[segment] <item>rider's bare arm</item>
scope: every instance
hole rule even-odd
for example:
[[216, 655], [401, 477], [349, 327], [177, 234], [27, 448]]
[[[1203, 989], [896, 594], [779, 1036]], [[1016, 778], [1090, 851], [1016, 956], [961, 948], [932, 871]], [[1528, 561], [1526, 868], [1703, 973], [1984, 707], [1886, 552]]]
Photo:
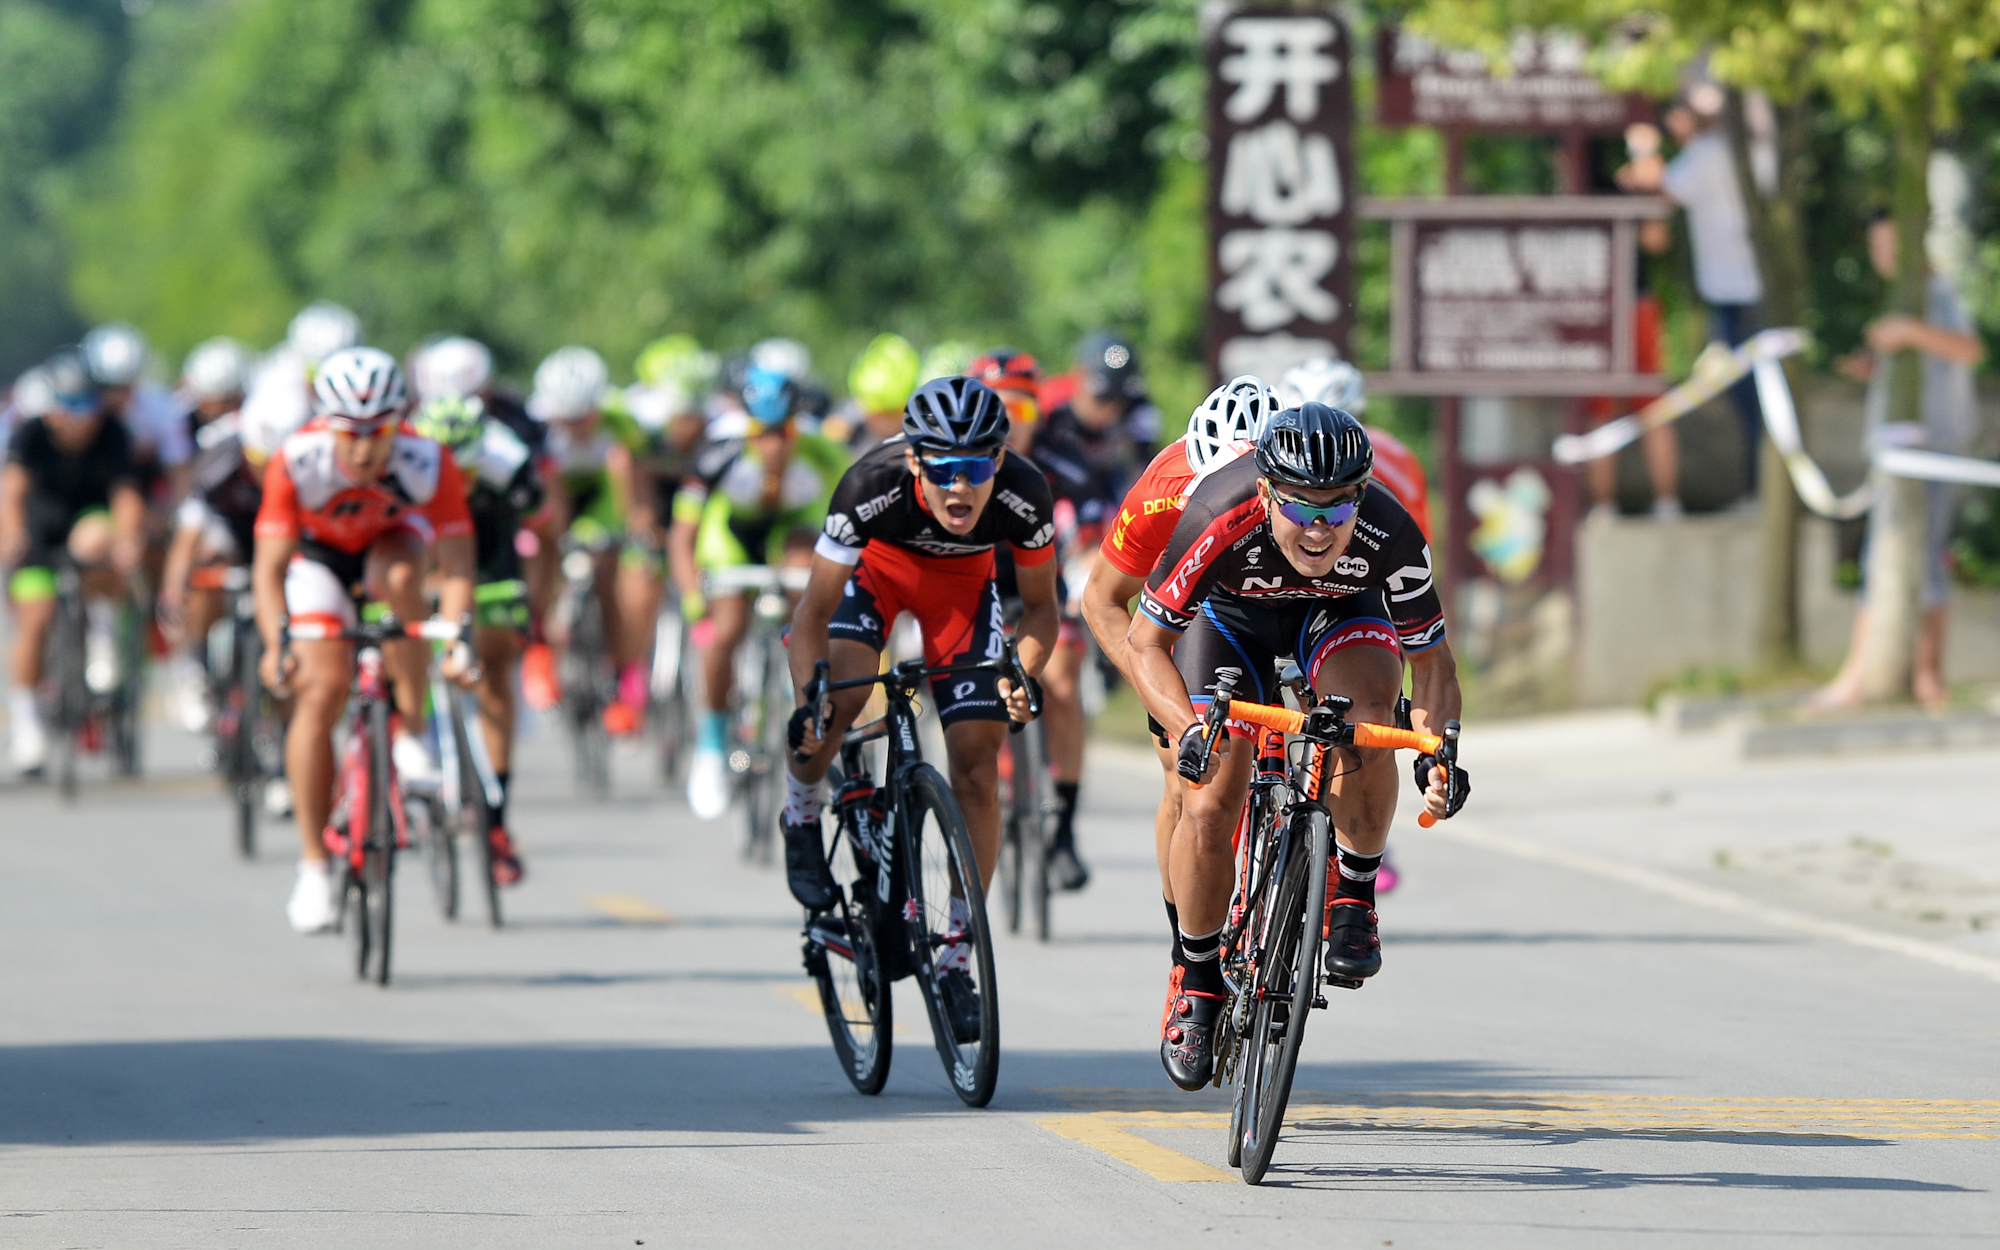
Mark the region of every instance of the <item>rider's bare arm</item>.
[[1049, 560], [1031, 567], [1017, 567], [1015, 576], [1024, 611], [1017, 630], [1020, 664], [1030, 676], [1039, 677], [1053, 652], [1060, 625], [1057, 597], [1057, 561]]
[[1140, 614], [1132, 619], [1127, 636], [1129, 676], [1146, 710], [1166, 730], [1169, 741], [1177, 741], [1186, 728], [1197, 721], [1182, 675], [1174, 664], [1173, 649], [1181, 635]]
[[1144, 579], [1124, 572], [1101, 558], [1093, 570], [1082, 595], [1081, 608], [1083, 616], [1104, 654], [1129, 683], [1133, 681], [1128, 635], [1132, 619], [1129, 605], [1144, 585]]
[[[438, 539], [436, 554], [439, 577], [439, 616], [446, 621], [456, 621], [473, 610], [476, 569], [475, 543], [473, 537], [463, 535]], [[261, 557], [263, 544], [260, 540], [258, 553]]]
[[276, 655], [280, 644], [280, 629], [287, 615], [284, 587], [286, 572], [299, 544], [296, 537], [261, 535], [256, 538], [252, 568], [252, 587], [258, 627], [264, 641], [267, 654]]
[[130, 572], [138, 568], [144, 557], [146, 547], [145, 530], [146, 510], [144, 498], [130, 482], [119, 482], [111, 488], [109, 501], [114, 533], [112, 552], [113, 563], [122, 572]]
[[10, 565], [21, 557], [27, 548], [26, 499], [30, 484], [28, 472], [22, 465], [8, 464], [0, 474], [0, 562]]
[[813, 679], [815, 665], [829, 653], [829, 624], [853, 570], [851, 566], [816, 554], [812, 558], [808, 584], [793, 614], [791, 634], [787, 650], [796, 698], [803, 704], [806, 684]]
[[1446, 721], [1461, 719], [1462, 699], [1455, 661], [1448, 644], [1441, 641], [1434, 646], [1407, 654], [1412, 676], [1411, 715], [1412, 727], [1420, 732], [1439, 734]]

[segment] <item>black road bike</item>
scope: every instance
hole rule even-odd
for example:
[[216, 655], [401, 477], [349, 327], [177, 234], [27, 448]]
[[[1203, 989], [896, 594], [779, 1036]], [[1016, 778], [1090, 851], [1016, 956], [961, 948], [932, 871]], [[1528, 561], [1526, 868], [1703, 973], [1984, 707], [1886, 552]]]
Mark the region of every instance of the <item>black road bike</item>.
[[[922, 759], [913, 697], [931, 677], [991, 670], [1030, 690], [1011, 639], [999, 659], [927, 669], [920, 658], [900, 662], [878, 675], [828, 684], [824, 659], [816, 667], [818, 725], [829, 724], [832, 692], [881, 684], [888, 699], [884, 716], [849, 730], [841, 741], [839, 769], [833, 774], [836, 819], [826, 854], [839, 894], [833, 908], [807, 916], [803, 954], [806, 970], [816, 981], [835, 1051], [851, 1084], [862, 1094], [878, 1094], [888, 1077], [892, 1047], [892, 982], [914, 975], [923, 995], [940, 1059], [956, 1093], [969, 1106], [985, 1106], [997, 1081], [1000, 1039], [993, 947], [977, 863], [961, 811], [944, 776]], [[868, 746], [879, 739], [887, 744], [882, 784], [873, 781]], [[959, 902], [964, 917], [953, 924], [953, 902]]]
[[1304, 710], [1233, 700], [1234, 681], [1225, 677], [1205, 715], [1201, 757], [1202, 766], [1231, 719], [1294, 738], [1283, 747], [1282, 773], [1272, 777], [1270, 737], [1261, 739], [1259, 777], [1252, 791], [1251, 826], [1238, 851], [1237, 884], [1222, 938], [1222, 968], [1229, 992], [1216, 1045], [1216, 1085], [1234, 1084], [1228, 1160], [1253, 1185], [1266, 1175], [1282, 1124], [1310, 1011], [1327, 1008], [1323, 985], [1360, 989], [1361, 981], [1325, 975], [1320, 955], [1327, 931], [1330, 874], [1336, 871], [1327, 797], [1336, 751], [1351, 747], [1412, 749], [1432, 754], [1449, 766], [1456, 758], [1459, 723], [1447, 722], [1442, 737], [1401, 728], [1345, 720], [1353, 701], [1336, 695], [1317, 696], [1303, 680], [1292, 684]]
[[561, 623], [566, 639], [558, 668], [562, 714], [572, 736], [575, 779], [579, 791], [590, 797], [607, 798], [611, 785], [611, 745], [602, 714], [617, 699], [617, 673], [610, 649], [609, 627], [597, 581], [597, 555], [606, 543], [586, 543], [572, 536], [563, 538], [561, 567], [565, 585], [552, 614]]
[[479, 868], [489, 922], [494, 929], [502, 926], [500, 895], [490, 834], [501, 791], [486, 746], [475, 695], [445, 678], [435, 664], [431, 671], [432, 719], [436, 729], [441, 782], [438, 793], [429, 803], [426, 855], [440, 911], [448, 919], [459, 918], [462, 871], [459, 847], [469, 846]]
[[1002, 903], [1009, 933], [1020, 932], [1025, 911], [1037, 939], [1046, 943], [1050, 937], [1051, 864], [1050, 859], [1057, 811], [1049, 775], [1045, 732], [1039, 718], [1011, 736], [1005, 746], [1004, 775], [1001, 786], [1002, 812], [1002, 838], [998, 868]]
[[744, 594], [750, 610], [749, 627], [735, 654], [735, 701], [727, 763], [740, 794], [745, 818], [744, 859], [758, 864], [772, 863], [775, 824], [784, 793], [786, 725], [795, 703], [783, 636], [792, 613], [793, 597], [804, 590], [810, 573], [802, 567], [743, 565], [708, 571], [703, 581], [709, 595]]
[[140, 770], [139, 719], [145, 656], [145, 629], [137, 605], [143, 597], [133, 582], [117, 608], [109, 653], [91, 654], [92, 639], [81, 570], [67, 559], [56, 570], [57, 596], [54, 620], [46, 642], [42, 702], [45, 723], [49, 728], [57, 782], [62, 799], [75, 800], [78, 788], [77, 766], [80, 755], [109, 747], [114, 774], [123, 777], [137, 776]]
[[234, 804], [237, 851], [245, 860], [255, 857], [258, 815], [265, 783], [277, 773], [284, 729], [271, 696], [257, 675], [263, 646], [256, 622], [249, 568], [241, 566], [205, 566], [189, 570], [190, 589], [218, 591], [225, 596], [225, 610], [210, 629], [206, 642], [208, 682], [213, 715], [215, 763]]

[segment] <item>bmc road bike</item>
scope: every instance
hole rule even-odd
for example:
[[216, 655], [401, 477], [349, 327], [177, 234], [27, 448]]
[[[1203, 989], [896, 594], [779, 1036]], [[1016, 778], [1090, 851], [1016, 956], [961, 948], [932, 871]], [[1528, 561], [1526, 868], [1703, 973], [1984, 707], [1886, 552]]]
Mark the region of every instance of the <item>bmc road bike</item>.
[[[1000, 1033], [992, 935], [983, 901], [980, 873], [961, 811], [945, 778], [922, 758], [913, 697], [933, 677], [994, 670], [1030, 692], [1011, 638], [998, 659], [927, 669], [920, 658], [898, 662], [885, 673], [828, 684], [824, 659], [816, 666], [816, 717], [823, 732], [831, 717], [831, 692], [881, 684], [887, 697], [885, 715], [847, 731], [840, 743], [840, 766], [831, 776], [837, 797], [827, 857], [837, 887], [834, 907], [806, 917], [804, 965], [816, 982], [835, 1051], [849, 1080], [861, 1094], [878, 1094], [887, 1079], [892, 1051], [893, 981], [915, 976], [927, 1009], [938, 1054], [955, 1092], [969, 1106], [985, 1106], [994, 1093], [999, 1060]], [[869, 745], [880, 739], [887, 748], [880, 786], [871, 771]]]
[[[1334, 752], [1346, 748], [1412, 749], [1435, 755], [1448, 766], [1456, 757], [1459, 724], [1448, 721], [1442, 736], [1345, 719], [1353, 701], [1337, 695], [1318, 696], [1298, 682], [1304, 710], [1233, 700], [1233, 681], [1225, 678], [1205, 714], [1201, 766], [1231, 719], [1289, 736], [1283, 781], [1264, 788], [1238, 852], [1237, 885], [1221, 940], [1228, 995], [1217, 1043], [1216, 1085], [1235, 1084], [1228, 1159], [1252, 1185], [1260, 1182], [1268, 1169], [1282, 1124], [1310, 1011], [1327, 1008], [1323, 984], [1358, 990], [1362, 981], [1326, 976], [1320, 961], [1326, 935], [1332, 874], [1337, 871], [1327, 797]], [[1270, 749], [1271, 739], [1260, 737], [1260, 756]]]

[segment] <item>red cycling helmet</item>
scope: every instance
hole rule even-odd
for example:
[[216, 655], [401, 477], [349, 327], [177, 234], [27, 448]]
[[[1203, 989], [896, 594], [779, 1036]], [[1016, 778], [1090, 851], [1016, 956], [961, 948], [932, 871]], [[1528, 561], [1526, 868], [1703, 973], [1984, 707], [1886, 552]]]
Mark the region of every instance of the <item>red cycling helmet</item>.
[[1039, 386], [1041, 375], [1039, 364], [1032, 355], [1009, 348], [999, 348], [974, 360], [967, 370], [968, 375], [978, 379], [996, 391], [1035, 394]]

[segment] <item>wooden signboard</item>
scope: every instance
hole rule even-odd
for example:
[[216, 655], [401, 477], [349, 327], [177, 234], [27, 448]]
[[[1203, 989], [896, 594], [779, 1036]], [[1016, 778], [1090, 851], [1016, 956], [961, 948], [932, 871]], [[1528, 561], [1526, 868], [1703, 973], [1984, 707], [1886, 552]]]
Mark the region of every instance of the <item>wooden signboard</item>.
[[1353, 114], [1348, 33], [1332, 12], [1286, 7], [1255, 6], [1229, 9], [1216, 22], [1206, 47], [1209, 82], [1208, 131], [1211, 142], [1209, 199], [1210, 295], [1206, 319], [1208, 364], [1217, 381], [1246, 372], [1274, 379], [1294, 364], [1326, 354], [1346, 358], [1354, 319], [1353, 213], [1354, 209]]
[[1643, 95], [1611, 93], [1586, 71], [1584, 41], [1560, 32], [1520, 31], [1508, 49], [1506, 73], [1496, 75], [1483, 53], [1445, 47], [1385, 24], [1377, 36], [1377, 122], [1389, 126], [1428, 125], [1450, 130], [1514, 132], [1586, 131], [1613, 134], [1632, 122], [1655, 121], [1656, 105]]

